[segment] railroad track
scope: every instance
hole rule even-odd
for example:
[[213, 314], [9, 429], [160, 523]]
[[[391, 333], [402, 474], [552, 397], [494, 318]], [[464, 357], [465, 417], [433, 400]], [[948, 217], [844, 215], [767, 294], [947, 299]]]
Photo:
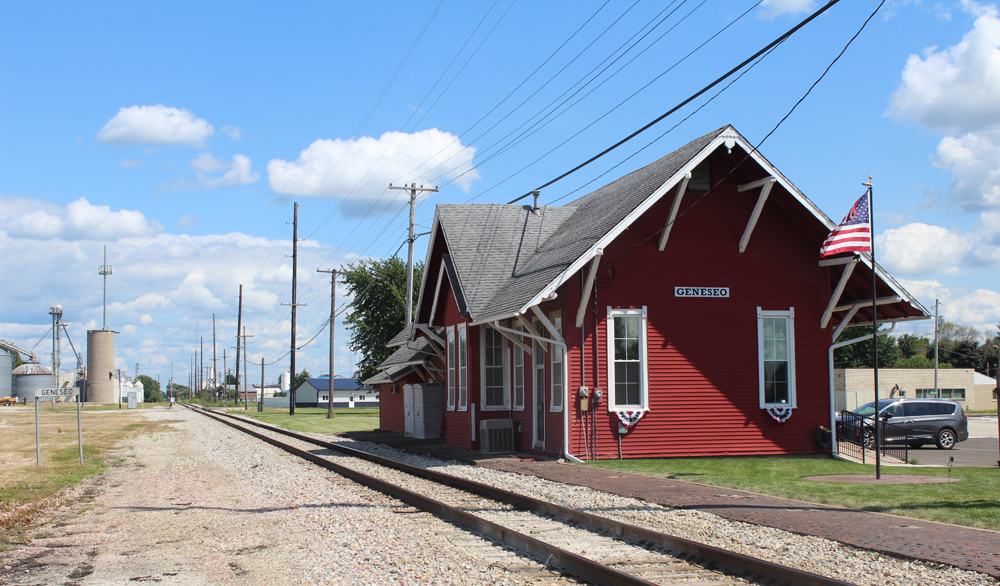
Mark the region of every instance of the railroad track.
[[[334, 444], [242, 417], [207, 410], [194, 405], [184, 406], [361, 484], [398, 499], [415, 508], [413, 513], [425, 512], [443, 519], [462, 529], [441, 536], [465, 547], [491, 547], [482, 537], [540, 561], [545, 568], [523, 565], [506, 569], [523, 576], [528, 583], [561, 584], [591, 584], [625, 586], [683, 584], [706, 586], [748, 584], [783, 584], [801, 586], [849, 586], [849, 583], [788, 567], [547, 502], [472, 481], [402, 463], [342, 445]], [[316, 446], [328, 453], [317, 454]]]

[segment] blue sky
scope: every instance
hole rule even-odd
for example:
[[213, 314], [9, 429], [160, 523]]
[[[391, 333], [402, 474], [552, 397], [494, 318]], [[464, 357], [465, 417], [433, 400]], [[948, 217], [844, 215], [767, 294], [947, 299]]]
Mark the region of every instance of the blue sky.
[[[217, 318], [219, 356], [234, 343], [238, 286], [243, 283], [250, 361], [270, 363], [267, 378], [287, 366], [288, 315], [292, 202], [300, 202], [300, 284], [299, 340], [312, 338], [329, 314], [329, 277], [314, 273], [363, 258], [391, 256], [405, 239], [404, 195], [385, 186], [414, 181], [442, 187], [418, 209], [417, 221], [426, 231], [436, 203], [509, 201], [567, 170], [664, 112], [772, 40], [819, 7], [813, 0], [766, 0], [762, 2], [459, 2], [448, 0], [362, 3], [0, 3], [0, 240], [8, 286], [0, 316], [0, 336], [28, 348], [46, 333], [49, 305], [63, 304], [74, 341], [83, 348], [86, 329], [101, 328], [102, 246], [109, 250], [109, 327], [122, 332], [117, 344], [120, 365], [166, 380], [173, 360], [175, 377], [183, 384], [199, 332], [210, 342], [212, 313]], [[993, 330], [1000, 318], [1000, 18], [991, 4], [889, 0], [815, 90], [760, 148], [765, 156], [836, 221], [862, 193], [861, 181], [874, 174], [879, 261], [928, 307], [941, 298], [946, 319]], [[542, 192], [542, 204], [591, 190], [657, 158], [705, 132], [731, 123], [754, 144], [771, 131], [878, 6], [876, 1], [841, 2], [782, 45], [716, 98], [701, 99], [603, 159]], [[328, 371], [326, 333], [300, 351], [297, 362], [315, 374]], [[337, 374], [349, 374], [348, 333], [337, 324]], [[682, 63], [680, 58], [728, 25], [732, 25]], [[47, 362], [48, 341], [37, 345]]]

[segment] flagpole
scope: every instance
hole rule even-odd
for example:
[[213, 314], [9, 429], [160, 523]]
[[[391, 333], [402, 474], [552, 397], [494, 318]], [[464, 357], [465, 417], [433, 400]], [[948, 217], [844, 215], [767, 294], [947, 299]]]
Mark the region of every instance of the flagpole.
[[881, 479], [881, 445], [882, 441], [881, 424], [878, 407], [878, 357], [877, 336], [878, 325], [877, 318], [876, 287], [877, 283], [876, 260], [874, 237], [875, 232], [873, 202], [873, 176], [869, 175], [869, 182], [863, 182], [862, 185], [868, 187], [869, 206], [870, 235], [872, 266], [872, 300], [873, 322], [873, 332], [872, 336], [874, 361], [873, 365], [874, 383], [874, 435], [875, 445], [876, 479]]

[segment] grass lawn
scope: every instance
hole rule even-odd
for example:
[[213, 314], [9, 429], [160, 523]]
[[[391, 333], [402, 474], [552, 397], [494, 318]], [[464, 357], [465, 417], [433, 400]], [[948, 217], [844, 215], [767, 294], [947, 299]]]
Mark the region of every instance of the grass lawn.
[[334, 408], [335, 417], [331, 419], [326, 418], [328, 408], [307, 408], [297, 407], [294, 416], [289, 415], [287, 408], [270, 408], [261, 413], [254, 410], [230, 409], [233, 413], [245, 415], [289, 430], [316, 433], [336, 433], [352, 431], [369, 431], [379, 428], [379, 408], [375, 407], [361, 408]]
[[123, 440], [145, 431], [150, 432], [167, 428], [167, 422], [147, 422], [133, 410], [86, 409], [82, 415], [84, 463], [80, 464], [75, 405], [69, 404], [40, 408], [39, 419], [41, 435], [41, 466], [36, 465], [34, 408], [4, 408], [0, 413], [0, 431], [4, 447], [0, 455], [0, 552], [26, 543], [46, 509], [58, 504], [58, 491], [77, 484], [86, 478], [103, 472], [107, 468], [106, 452]]
[[[586, 465], [742, 490], [788, 498], [1000, 531], [1000, 470], [970, 467], [956, 467], [951, 470], [951, 476], [962, 480], [954, 483], [879, 485], [809, 481], [802, 478], [811, 476], [852, 474], [874, 476], [874, 465], [859, 465], [828, 458], [774, 457], [752, 458], [694, 458], [591, 461]], [[895, 474], [948, 477], [947, 468], [903, 468], [882, 466], [882, 477]]]

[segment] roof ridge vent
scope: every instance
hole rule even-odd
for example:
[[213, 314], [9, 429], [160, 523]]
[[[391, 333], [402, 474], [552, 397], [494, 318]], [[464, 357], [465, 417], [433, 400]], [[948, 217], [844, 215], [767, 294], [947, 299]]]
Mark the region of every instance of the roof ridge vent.
[[534, 215], [538, 216], [540, 213], [539, 202], [540, 190], [534, 190], [530, 193], [533, 197], [533, 204], [529, 205], [523, 205], [523, 209], [530, 212]]

